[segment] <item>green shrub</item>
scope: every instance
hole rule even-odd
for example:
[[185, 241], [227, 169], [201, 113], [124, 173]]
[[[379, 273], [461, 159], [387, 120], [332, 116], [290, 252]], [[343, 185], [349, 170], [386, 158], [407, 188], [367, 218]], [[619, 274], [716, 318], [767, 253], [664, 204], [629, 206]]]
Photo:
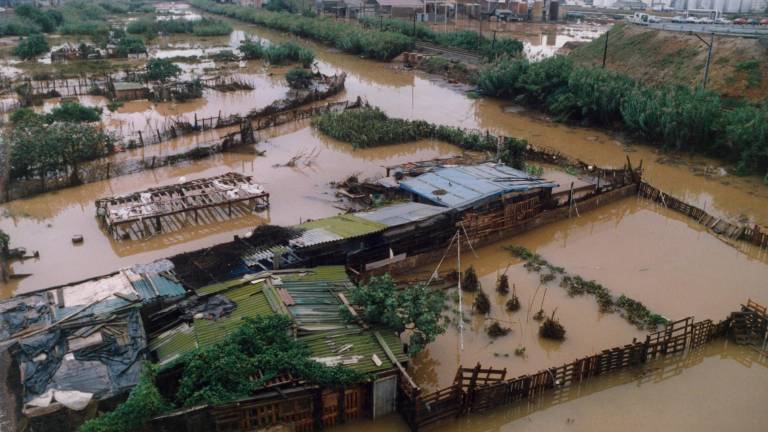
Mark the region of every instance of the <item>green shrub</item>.
[[14, 50], [15, 55], [23, 59], [31, 59], [49, 51], [50, 48], [46, 39], [42, 34], [32, 34], [26, 38], [22, 39]]
[[57, 13], [47, 14], [37, 7], [27, 4], [26, 4], [15, 7], [14, 11], [17, 16], [25, 18], [37, 24], [43, 32], [48, 33], [52, 32], [55, 30], [57, 23], [56, 21], [57, 17]]
[[176, 77], [181, 74], [181, 68], [177, 65], [167, 59], [153, 58], [148, 61], [146, 67], [146, 76], [148, 80], [164, 82], [168, 80]]
[[47, 122], [51, 123], [59, 121], [64, 122], [73, 122], [77, 123], [88, 122], [97, 122], [101, 120], [102, 108], [98, 107], [92, 107], [84, 106], [77, 102], [67, 102], [53, 108], [51, 112], [45, 116]]
[[79, 428], [79, 432], [123, 432], [139, 430], [154, 416], [168, 409], [169, 405], [163, 398], [155, 384], [156, 373], [152, 367], [147, 366], [143, 371], [136, 386], [131, 391], [127, 399], [115, 409], [96, 418], [89, 420]]
[[253, 60], [260, 59], [264, 57], [264, 47], [257, 41], [247, 40], [243, 40], [240, 45], [238, 49], [242, 54], [244, 59], [249, 60]]
[[193, 34], [197, 36], [221, 36], [230, 34], [232, 31], [232, 26], [224, 21], [206, 18], [198, 20], [173, 19], [163, 20], [157, 20], [150, 18], [142, 18], [131, 22], [127, 27], [126, 32], [133, 34], [138, 34], [153, 35], [158, 33], [167, 34]]
[[314, 59], [314, 53], [310, 50], [302, 47], [294, 42], [288, 42], [284, 43], [271, 45], [264, 50], [264, 57], [271, 65], [280, 65], [292, 62], [297, 62], [301, 64], [305, 67], [310, 67]]
[[0, 18], [0, 36], [27, 36], [31, 34], [38, 33], [41, 31], [40, 26], [30, 20], [14, 16], [7, 16]]
[[126, 56], [129, 54], [137, 54], [146, 53], [147, 51], [146, 47], [142, 39], [138, 37], [129, 35], [126, 35], [118, 39], [117, 47], [116, 50], [118, 55], [122, 56]]
[[309, 87], [312, 83], [314, 75], [309, 71], [305, 69], [301, 68], [293, 68], [286, 74], [285, 78], [290, 88], [297, 89], [305, 89]]

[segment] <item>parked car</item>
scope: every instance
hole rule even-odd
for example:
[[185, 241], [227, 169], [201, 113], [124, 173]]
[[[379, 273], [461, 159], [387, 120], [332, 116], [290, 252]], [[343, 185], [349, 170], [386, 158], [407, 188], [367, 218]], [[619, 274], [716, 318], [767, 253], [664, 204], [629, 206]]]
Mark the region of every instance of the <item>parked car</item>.
[[686, 17], [682, 16], [675, 16], [670, 20], [674, 23], [685, 23], [686, 21]]
[[716, 24], [721, 24], [726, 25], [731, 24], [734, 22], [726, 18], [724, 18], [720, 17], [722, 18], [717, 18], [715, 21]]
[[733, 22], [735, 24], [739, 25], [743, 25], [748, 24], [749, 21], [745, 18], [741, 17], [740, 18], [736, 18]]
[[768, 25], [768, 18], [762, 18], [764, 19], [760, 20], [760, 25]]
[[494, 16], [500, 21], [508, 21], [515, 17], [515, 15], [511, 10], [505, 9], [496, 9], [494, 12], [493, 16]]

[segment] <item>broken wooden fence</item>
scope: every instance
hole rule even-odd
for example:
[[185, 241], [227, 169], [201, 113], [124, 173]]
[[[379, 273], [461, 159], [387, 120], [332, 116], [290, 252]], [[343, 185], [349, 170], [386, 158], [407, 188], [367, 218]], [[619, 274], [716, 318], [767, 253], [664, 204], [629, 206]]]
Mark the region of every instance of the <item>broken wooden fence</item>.
[[730, 326], [730, 319], [714, 325], [711, 320], [696, 322], [690, 317], [669, 323], [665, 329], [648, 335], [643, 342], [634, 340], [629, 344], [605, 350], [561, 366], [549, 368], [533, 374], [506, 379], [506, 369], [482, 368], [479, 364], [472, 368], [459, 368], [454, 382], [451, 386], [423, 395], [419, 388], [412, 388], [401, 379], [399, 407], [401, 414], [411, 429], [415, 431], [444, 419], [468, 413], [484, 411], [498, 406], [532, 398], [552, 389], [564, 389], [594, 377], [634, 367], [663, 356], [689, 351], [700, 347], [716, 337], [723, 336]]
[[703, 210], [674, 197], [645, 182], [641, 182], [638, 194], [642, 197], [661, 204], [665, 207], [674, 210], [687, 216], [716, 233], [731, 239], [742, 240], [758, 246], [761, 248], [768, 248], [768, 232], [756, 224], [752, 227], [733, 224], [720, 218], [715, 217]]

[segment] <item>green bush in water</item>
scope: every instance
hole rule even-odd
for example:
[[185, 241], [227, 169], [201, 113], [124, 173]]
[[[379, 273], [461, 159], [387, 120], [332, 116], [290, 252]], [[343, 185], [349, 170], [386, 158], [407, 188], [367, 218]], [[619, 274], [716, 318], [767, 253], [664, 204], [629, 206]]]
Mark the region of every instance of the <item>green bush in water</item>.
[[242, 41], [238, 49], [242, 54], [244, 59], [249, 60], [253, 60], [262, 59], [264, 56], [264, 48], [258, 41], [254, 41], [246, 39]]
[[314, 75], [309, 71], [305, 69], [301, 68], [294, 68], [289, 71], [286, 75], [286, 80], [290, 88], [295, 89], [305, 89], [311, 86]]
[[314, 59], [314, 53], [310, 50], [302, 47], [294, 42], [288, 42], [286, 43], [271, 45], [264, 50], [264, 57], [271, 65], [281, 65], [293, 62], [297, 62], [306, 68], [310, 67]]

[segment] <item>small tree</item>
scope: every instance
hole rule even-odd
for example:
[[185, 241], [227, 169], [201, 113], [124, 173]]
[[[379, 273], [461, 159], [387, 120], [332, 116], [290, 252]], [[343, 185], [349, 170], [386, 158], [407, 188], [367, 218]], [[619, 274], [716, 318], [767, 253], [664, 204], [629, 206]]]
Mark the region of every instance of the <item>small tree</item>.
[[469, 292], [474, 292], [481, 288], [481, 286], [475, 270], [473, 266], [470, 266], [466, 271], [463, 277], [462, 282], [462, 290]]
[[485, 315], [490, 313], [491, 308], [491, 304], [489, 299], [487, 295], [481, 290], [480, 290], [475, 298], [473, 305], [473, 309], [479, 313]]
[[146, 47], [142, 39], [138, 37], [129, 35], [126, 35], [118, 40], [116, 51], [119, 56], [126, 56], [130, 54], [139, 54], [147, 52]]
[[167, 59], [156, 59], [150, 59], [146, 66], [147, 74], [147, 79], [164, 83], [168, 80], [177, 77], [181, 72], [181, 68], [177, 65]]
[[247, 60], [255, 60], [260, 59], [264, 57], [264, 48], [259, 42], [246, 39], [242, 41], [239, 47], [239, 51], [243, 54], [243, 58]]
[[432, 291], [423, 285], [410, 286], [398, 293], [394, 280], [387, 274], [379, 277], [372, 277], [368, 284], [357, 286], [350, 290], [349, 297], [351, 302], [359, 307], [361, 319], [372, 325], [378, 325], [390, 328], [400, 334], [406, 331], [410, 332], [409, 354], [414, 354], [420, 351], [429, 343], [433, 342], [439, 335], [444, 333], [447, 327], [447, 319], [443, 314], [445, 307], [445, 294], [440, 291]]
[[309, 87], [312, 83], [313, 78], [313, 74], [309, 71], [305, 69], [301, 68], [293, 68], [286, 74], [285, 78], [290, 88], [295, 89], [305, 89]]
[[21, 40], [15, 49], [14, 54], [19, 57], [26, 60], [34, 58], [39, 55], [48, 52], [50, 48], [45, 36], [41, 34], [33, 34], [26, 38]]
[[505, 295], [509, 293], [509, 286], [508, 277], [506, 274], [502, 274], [498, 277], [496, 290], [501, 294]]

